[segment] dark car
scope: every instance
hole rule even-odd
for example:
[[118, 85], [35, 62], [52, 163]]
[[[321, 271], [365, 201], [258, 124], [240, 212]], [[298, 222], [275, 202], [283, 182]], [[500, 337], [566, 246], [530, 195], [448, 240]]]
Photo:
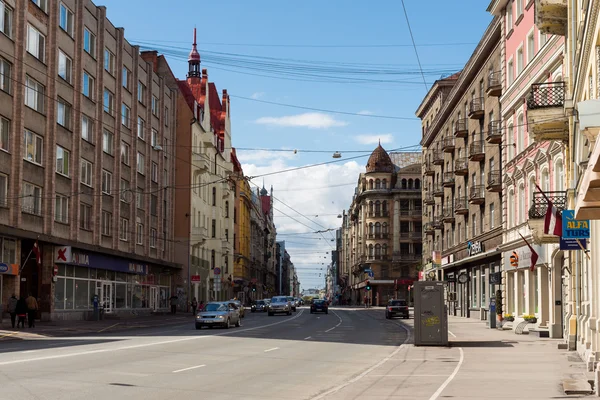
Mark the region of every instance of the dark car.
[[268, 303], [264, 300], [257, 300], [256, 302], [252, 303], [251, 308], [251, 312], [265, 312], [267, 311]]
[[409, 312], [408, 303], [404, 300], [398, 299], [394, 299], [389, 301], [386, 307], [386, 318], [389, 319], [396, 316], [400, 316], [405, 319], [409, 319]]
[[311, 305], [311, 313], [318, 312], [323, 312], [328, 315], [328, 305], [327, 301], [323, 300], [314, 300]]

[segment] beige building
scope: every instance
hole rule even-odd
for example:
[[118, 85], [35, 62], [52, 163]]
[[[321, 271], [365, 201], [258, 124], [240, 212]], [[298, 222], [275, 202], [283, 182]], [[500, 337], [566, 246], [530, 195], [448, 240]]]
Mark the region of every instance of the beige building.
[[[421, 171], [419, 158], [413, 153], [395, 153], [393, 158], [398, 162], [394, 164], [389, 154], [379, 145], [372, 153], [366, 166], [366, 172], [360, 174], [348, 215], [344, 215], [342, 241], [340, 280], [346, 283], [342, 285], [342, 298], [344, 302], [362, 303], [367, 295], [373, 305], [383, 305], [390, 299], [398, 297], [409, 299], [409, 287], [417, 278], [417, 269], [422, 253], [422, 232]], [[372, 290], [366, 290], [367, 282], [371, 285]]]
[[[106, 17], [106, 9], [86, 0], [34, 1], [1, 0], [3, 8], [0, 41], [0, 234], [1, 245], [0, 302], [4, 304], [12, 292], [30, 293], [39, 298], [42, 318], [77, 319], [90, 317], [95, 294], [107, 313], [130, 313], [132, 309], [150, 311], [166, 307], [179, 270], [174, 263], [173, 230], [173, 194], [175, 129], [176, 94], [164, 84], [167, 77], [153, 72], [153, 65], [140, 57], [139, 49], [125, 41], [123, 28], [115, 28]], [[36, 242], [40, 250], [40, 262], [30, 256]]]
[[462, 71], [447, 78], [436, 81], [417, 110], [417, 116], [422, 120], [423, 138], [423, 199], [425, 206], [423, 214], [423, 261], [425, 278], [448, 281], [449, 313], [459, 316], [485, 318], [490, 298], [500, 286], [490, 284], [499, 282], [501, 254], [498, 248], [502, 242], [502, 214], [501, 147], [502, 135], [499, 128], [500, 110], [498, 98], [502, 89], [501, 82], [492, 74], [501, 69], [500, 46], [500, 18], [494, 18]]

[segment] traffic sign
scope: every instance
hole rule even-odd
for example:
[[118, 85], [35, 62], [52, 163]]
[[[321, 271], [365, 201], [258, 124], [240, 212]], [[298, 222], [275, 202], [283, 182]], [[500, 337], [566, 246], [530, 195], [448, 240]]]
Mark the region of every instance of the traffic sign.
[[220, 275], [221, 271], [222, 270], [218, 267], [215, 267], [214, 272], [215, 275]]
[[55, 277], [58, 273], [58, 269], [59, 270], [57, 265], [54, 265], [53, 272], [53, 273]]

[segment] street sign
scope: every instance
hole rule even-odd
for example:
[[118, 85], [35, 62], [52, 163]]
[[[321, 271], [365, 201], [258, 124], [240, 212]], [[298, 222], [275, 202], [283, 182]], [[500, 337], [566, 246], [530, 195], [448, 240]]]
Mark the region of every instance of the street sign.
[[54, 265], [53, 272], [54, 275], [56, 276], [58, 274], [58, 270], [59, 270], [57, 265]]
[[590, 220], [579, 220], [575, 219], [574, 214], [574, 210], [562, 210], [562, 238], [567, 239], [590, 239]]
[[214, 275], [220, 275], [221, 271], [222, 270], [218, 267], [215, 267], [214, 270]]
[[190, 278], [191, 282], [200, 282], [201, 280], [201, 279], [200, 275], [192, 275]]
[[[587, 249], [587, 240], [585, 239], [566, 239], [561, 237], [560, 240], [560, 250], [582, 250], [583, 245], [583, 249]], [[578, 242], [578, 240], [581, 244], [581, 247]]]

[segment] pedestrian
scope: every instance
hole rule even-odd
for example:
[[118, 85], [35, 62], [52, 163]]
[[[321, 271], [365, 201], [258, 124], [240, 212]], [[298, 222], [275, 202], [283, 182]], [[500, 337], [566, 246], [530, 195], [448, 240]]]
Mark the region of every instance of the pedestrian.
[[197, 307], [198, 307], [198, 303], [196, 297], [193, 297], [191, 304], [192, 309], [193, 313], [193, 315], [196, 315]]
[[178, 298], [177, 296], [173, 294], [170, 298], [171, 312], [172, 314], [176, 314], [177, 302]]
[[10, 313], [12, 329], [16, 328], [15, 327], [16, 317], [16, 308], [18, 301], [18, 300], [15, 294], [13, 293], [11, 297], [9, 298], [8, 307], [8, 312]]
[[28, 317], [28, 322], [29, 328], [35, 327], [35, 317], [38, 309], [38, 305], [37, 301], [35, 297], [34, 298], [30, 292], [26, 300], [27, 309]]
[[27, 313], [28, 309], [27, 308], [27, 304], [24, 297], [22, 295], [17, 302], [15, 311], [18, 318], [17, 324], [17, 328], [18, 330], [20, 324], [23, 329], [25, 326], [25, 320]]
[[198, 310], [201, 311], [203, 311], [204, 307], [204, 305], [203, 300], [201, 300], [198, 306]]

